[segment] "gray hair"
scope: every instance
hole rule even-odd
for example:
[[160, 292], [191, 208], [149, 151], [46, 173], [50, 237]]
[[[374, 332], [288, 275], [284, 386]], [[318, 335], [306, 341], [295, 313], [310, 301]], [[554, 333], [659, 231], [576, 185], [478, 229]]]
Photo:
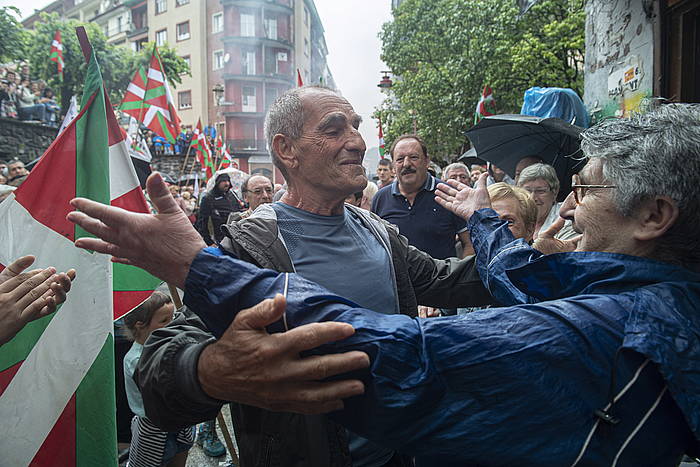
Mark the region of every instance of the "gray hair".
[[668, 104], [645, 114], [636, 114], [628, 119], [615, 119], [607, 120], [582, 133], [582, 150], [587, 157], [603, 159], [603, 176], [618, 187], [614, 190], [614, 200], [617, 208], [625, 216], [631, 215], [642, 201], [662, 194], [674, 200], [679, 210], [679, 216], [675, 223], [657, 242], [653, 255], [656, 259], [682, 265], [697, 270], [700, 265], [700, 237], [697, 232], [697, 227], [700, 223], [700, 133], [700, 106], [689, 104]]
[[298, 139], [302, 134], [303, 125], [305, 120], [301, 96], [306, 92], [311, 90], [322, 91], [337, 94], [335, 91], [329, 88], [320, 86], [307, 86], [291, 89], [279, 96], [271, 106], [266, 115], [264, 123], [264, 135], [266, 142], [267, 148], [272, 158], [273, 163], [282, 173], [285, 178], [288, 178], [286, 168], [275, 152], [272, 145], [273, 139], [276, 134], [282, 134], [294, 139]]
[[521, 172], [518, 179], [517, 186], [521, 186], [526, 183], [539, 179], [543, 180], [548, 184], [550, 189], [555, 195], [559, 192], [560, 187], [560, 183], [555, 169], [550, 165], [542, 163], [537, 163], [524, 168]]
[[470, 172], [466, 165], [460, 162], [454, 162], [456, 163], [452, 163], [445, 167], [443, 171], [443, 176], [447, 177], [450, 171], [456, 169], [462, 169], [469, 175]]

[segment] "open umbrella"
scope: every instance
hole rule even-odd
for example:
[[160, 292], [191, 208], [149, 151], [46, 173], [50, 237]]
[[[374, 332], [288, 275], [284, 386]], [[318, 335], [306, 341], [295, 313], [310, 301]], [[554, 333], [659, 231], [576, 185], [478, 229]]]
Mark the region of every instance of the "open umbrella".
[[231, 183], [231, 189], [235, 192], [239, 199], [243, 200], [241, 189], [243, 182], [249, 175], [246, 173], [238, 169], [231, 167], [221, 169], [215, 172], [212, 177], [208, 180], [206, 188], [207, 192], [213, 189], [216, 178], [221, 174], [225, 173], [229, 175]]
[[487, 162], [477, 156], [475, 148], [472, 147], [461, 155], [457, 160], [457, 161], [462, 163], [466, 165], [467, 167], [471, 168], [471, 166], [475, 164], [478, 165], [485, 166]]
[[580, 134], [583, 129], [557, 118], [543, 118], [521, 115], [497, 115], [483, 118], [478, 124], [466, 132], [476, 151], [478, 157], [496, 165], [514, 178], [516, 165], [523, 157], [536, 156], [555, 168], [561, 185], [559, 198], [563, 199], [570, 190], [571, 176], [583, 167], [585, 163], [580, 153]]

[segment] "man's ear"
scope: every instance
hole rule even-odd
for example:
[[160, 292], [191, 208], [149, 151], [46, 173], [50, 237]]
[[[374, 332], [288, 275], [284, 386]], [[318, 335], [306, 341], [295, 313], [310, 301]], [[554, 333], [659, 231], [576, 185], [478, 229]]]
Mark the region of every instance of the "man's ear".
[[641, 241], [648, 241], [657, 239], [663, 236], [676, 222], [679, 214], [679, 210], [675, 201], [667, 196], [656, 196], [653, 198], [642, 202], [636, 214], [638, 219], [638, 224], [633, 234], [634, 239]]
[[280, 161], [283, 163], [286, 168], [291, 169], [298, 167], [298, 160], [294, 152], [291, 138], [282, 134], [277, 134], [273, 137], [272, 144], [272, 148]]

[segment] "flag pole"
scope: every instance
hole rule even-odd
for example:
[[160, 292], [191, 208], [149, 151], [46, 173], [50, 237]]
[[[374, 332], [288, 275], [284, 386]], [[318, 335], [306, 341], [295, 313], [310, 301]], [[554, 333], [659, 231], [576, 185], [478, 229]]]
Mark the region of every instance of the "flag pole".
[[180, 179], [185, 170], [189, 157], [192, 145], [190, 139], [190, 145], [189, 143], [187, 151], [186, 153], [186, 157], [180, 170], [178, 178], [178, 183]]

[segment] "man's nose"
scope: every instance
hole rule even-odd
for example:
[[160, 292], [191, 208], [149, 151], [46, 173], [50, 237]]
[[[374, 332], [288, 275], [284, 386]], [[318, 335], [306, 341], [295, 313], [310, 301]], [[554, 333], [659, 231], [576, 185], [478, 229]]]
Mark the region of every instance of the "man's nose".
[[363, 153], [363, 155], [366, 150], [366, 146], [365, 142], [360, 133], [358, 129], [352, 128], [351, 133], [346, 142], [345, 146], [347, 150], [352, 151], [357, 151]]
[[570, 192], [564, 201], [559, 211], [559, 215], [563, 218], [569, 220], [573, 220], [574, 216], [574, 212], [576, 208], [576, 203], [573, 192]]

